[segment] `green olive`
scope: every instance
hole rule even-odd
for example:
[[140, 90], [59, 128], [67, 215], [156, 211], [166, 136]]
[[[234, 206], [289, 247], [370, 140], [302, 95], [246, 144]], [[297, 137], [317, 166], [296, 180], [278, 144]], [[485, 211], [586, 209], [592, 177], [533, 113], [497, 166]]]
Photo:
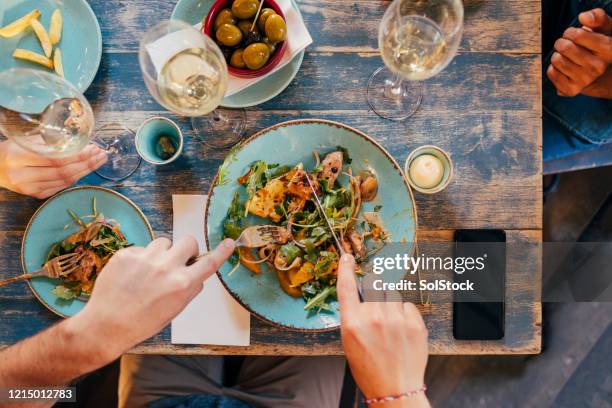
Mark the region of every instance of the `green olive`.
[[220, 25], [216, 33], [216, 37], [220, 44], [231, 47], [238, 45], [242, 41], [243, 35], [239, 28], [234, 25], [225, 23]]
[[265, 65], [268, 61], [270, 57], [270, 53], [269, 49], [267, 45], [263, 43], [254, 43], [245, 48], [243, 54], [243, 58], [246, 65], [249, 69], [255, 70], [259, 69]]
[[276, 13], [273, 9], [269, 8], [263, 8], [258, 19], [258, 20], [257, 24], [260, 30], [263, 31], [265, 30], [265, 23], [268, 17], [272, 15], [275, 15]]
[[[251, 27], [253, 23], [253, 20], [242, 20], [238, 22], [238, 26], [245, 36], [250, 32]], [[259, 33], [259, 30], [257, 25], [255, 25], [253, 29], [253, 31]]]
[[230, 65], [237, 68], [245, 68], [246, 66], [243, 56], [244, 50], [241, 48], [237, 48], [233, 53], [230, 60]]
[[235, 16], [241, 19], [248, 19], [254, 17], [259, 7], [259, 0], [235, 0], [232, 5], [232, 11]]
[[273, 42], [280, 42], [286, 40], [287, 31], [287, 27], [285, 22], [281, 16], [277, 15], [272, 15], [266, 20], [265, 27], [265, 35]]
[[226, 8], [227, 9], [222, 9], [217, 15], [214, 22], [214, 30], [216, 31], [221, 24], [226, 24], [224, 23], [236, 25], [237, 21], [236, 17], [232, 14], [232, 13], [230, 9]]

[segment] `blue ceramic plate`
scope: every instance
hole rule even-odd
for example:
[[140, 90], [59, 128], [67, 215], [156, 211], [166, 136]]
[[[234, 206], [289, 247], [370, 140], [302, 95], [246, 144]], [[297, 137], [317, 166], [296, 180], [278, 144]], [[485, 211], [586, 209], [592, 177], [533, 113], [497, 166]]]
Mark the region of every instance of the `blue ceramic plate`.
[[[225, 97], [222, 102], [222, 107], [235, 108], [243, 108], [261, 104], [273, 98], [279, 94], [289, 85], [296, 75], [302, 63], [304, 55], [304, 50], [294, 57], [292, 61], [284, 67], [278, 71], [255, 84], [229, 97]], [[172, 14], [172, 19], [185, 21], [193, 25], [200, 24], [214, 2], [214, 0], [179, 0]], [[292, 5], [297, 11], [301, 15], [299, 8], [296, 3], [292, 0]]]
[[[347, 148], [352, 159], [351, 166], [354, 172], [366, 168], [373, 168], [381, 182], [376, 200], [364, 204], [364, 211], [372, 211], [375, 205], [382, 205], [381, 216], [391, 235], [391, 241], [413, 243], [416, 238], [416, 211], [413, 196], [396, 161], [375, 141], [363, 133], [340, 123], [313, 119], [285, 122], [257, 133], [242, 144], [239, 150], [226, 160], [225, 178], [223, 183], [213, 182], [206, 211], [206, 237], [209, 247], [215, 247], [222, 239], [223, 230], [222, 225], [234, 192], [239, 191], [244, 195], [244, 187], [237, 183], [236, 178], [243, 175], [254, 161], [258, 160], [292, 166], [302, 162], [307, 170], [313, 168], [315, 163], [311, 151], [327, 152], [339, 145]], [[336, 301], [332, 303], [333, 312], [310, 313], [303, 310], [305, 304], [302, 299], [293, 298], [283, 292], [274, 273], [265, 270], [257, 276], [241, 266], [229, 277], [232, 265], [225, 263], [218, 273], [229, 292], [245, 307], [258, 317], [273, 324], [300, 331], [319, 331], [335, 329], [340, 324]], [[346, 177], [341, 175], [340, 182], [344, 185], [348, 184]]]
[[[63, 32], [59, 47], [62, 51], [63, 65], [66, 79], [83, 92], [90, 86], [98, 70], [102, 54], [102, 45], [101, 30], [95, 15], [86, 0], [71, 0], [67, 1], [49, 0], [1, 0], [0, 5], [0, 26], [3, 26], [15, 20], [36, 8], [40, 9], [41, 13], [40, 21], [48, 31], [51, 16], [55, 9], [59, 8], [63, 18]], [[44, 54], [40, 45], [34, 33], [29, 30], [17, 36], [9, 39], [0, 38], [0, 71], [15, 67], [28, 67], [51, 71], [36, 64], [25, 61], [12, 59], [12, 54], [15, 48], [23, 48], [40, 54]]]
[[[134, 203], [124, 196], [111, 190], [99, 187], [83, 186], [66, 190], [49, 199], [35, 212], [26, 229], [22, 244], [21, 258], [23, 270], [27, 273], [32, 272], [40, 268], [43, 264], [52, 244], [62, 240], [79, 230], [66, 209], [70, 209], [79, 216], [84, 216], [92, 214], [92, 198], [96, 198], [98, 212], [117, 221], [128, 242], [141, 246], [146, 246], [153, 238], [153, 232], [148, 221], [142, 212]], [[78, 299], [68, 301], [59, 299], [52, 293], [58, 281], [43, 277], [33, 279], [29, 282], [34, 295], [50, 310], [63, 317], [68, 317], [76, 314], [84, 307], [85, 302]]]

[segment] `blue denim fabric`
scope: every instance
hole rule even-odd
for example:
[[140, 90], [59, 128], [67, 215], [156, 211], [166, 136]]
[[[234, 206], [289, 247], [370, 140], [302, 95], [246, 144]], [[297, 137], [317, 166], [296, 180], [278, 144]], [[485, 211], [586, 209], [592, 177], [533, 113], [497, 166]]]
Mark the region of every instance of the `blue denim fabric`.
[[253, 408], [252, 406], [238, 400], [226, 396], [210, 395], [193, 395], [189, 396], [169, 397], [152, 402], [148, 406], [148, 408]]
[[[560, 37], [565, 29], [570, 26], [580, 26], [577, 17], [578, 13], [598, 7], [603, 8], [608, 14], [612, 15], [612, 0], [570, 0], [566, 1], [552, 0], [543, 0], [543, 6], [544, 27], [543, 40], [544, 51], [546, 56], [542, 65], [544, 71], [543, 86], [544, 134], [543, 138], [544, 152], [544, 161], [567, 156], [575, 152], [591, 149], [603, 144], [612, 142], [612, 101], [580, 95], [572, 98], [558, 96], [554, 87], [550, 80], [546, 77], [545, 72], [549, 65], [553, 50], [551, 49], [555, 39]], [[557, 8], [558, 14], [551, 13], [550, 8]]]

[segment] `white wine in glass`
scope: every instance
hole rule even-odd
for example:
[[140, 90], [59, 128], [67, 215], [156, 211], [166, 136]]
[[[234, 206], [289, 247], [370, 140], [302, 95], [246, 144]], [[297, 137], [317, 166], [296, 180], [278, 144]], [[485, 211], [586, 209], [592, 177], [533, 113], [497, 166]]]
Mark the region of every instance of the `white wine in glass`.
[[224, 68], [223, 62], [216, 53], [208, 52], [200, 48], [190, 48], [180, 52], [173, 56], [164, 64], [158, 79], [158, 85], [160, 96], [173, 111], [178, 114], [191, 117], [205, 115], [217, 108], [225, 93], [226, 81], [224, 81], [221, 74]]
[[205, 143], [214, 147], [224, 147], [234, 145], [241, 137], [246, 125], [246, 115], [244, 110], [216, 110], [223, 99], [227, 88], [228, 72], [226, 61], [220, 49], [214, 41], [185, 22], [172, 20], [163, 22], [150, 29], [141, 40], [139, 55], [140, 65], [146, 85], [152, 96], [164, 107], [175, 114], [192, 118], [192, 124], [195, 134]]
[[126, 178], [135, 171], [140, 163], [140, 158], [136, 153], [132, 133], [120, 125], [116, 125], [112, 133], [100, 131], [106, 127], [94, 131], [95, 120], [92, 108], [81, 92], [64, 79], [54, 74], [38, 70], [23, 68], [13, 68], [0, 73], [0, 133], [26, 149], [43, 156], [60, 158], [73, 155], [81, 151], [88, 143], [93, 143], [107, 151], [109, 161], [96, 171], [100, 176], [114, 181]]
[[463, 22], [463, 6], [461, 0], [395, 0], [386, 11], [380, 24], [378, 38], [381, 55], [386, 67], [382, 67], [376, 70], [369, 80], [367, 94], [369, 104], [379, 116], [393, 120], [404, 120], [416, 112], [422, 99], [422, 87], [419, 83], [406, 81], [421, 81], [437, 74], [448, 65], [456, 53], [461, 37]]

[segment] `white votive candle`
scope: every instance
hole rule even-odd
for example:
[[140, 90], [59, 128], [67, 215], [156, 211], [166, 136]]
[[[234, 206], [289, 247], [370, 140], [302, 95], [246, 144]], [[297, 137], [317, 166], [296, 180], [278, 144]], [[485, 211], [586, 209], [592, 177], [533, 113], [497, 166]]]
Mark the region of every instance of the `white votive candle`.
[[434, 155], [428, 154], [422, 154], [413, 160], [410, 165], [409, 172], [409, 176], [413, 183], [419, 187], [425, 189], [430, 189], [439, 185], [443, 178], [444, 174], [444, 167], [442, 161]]

